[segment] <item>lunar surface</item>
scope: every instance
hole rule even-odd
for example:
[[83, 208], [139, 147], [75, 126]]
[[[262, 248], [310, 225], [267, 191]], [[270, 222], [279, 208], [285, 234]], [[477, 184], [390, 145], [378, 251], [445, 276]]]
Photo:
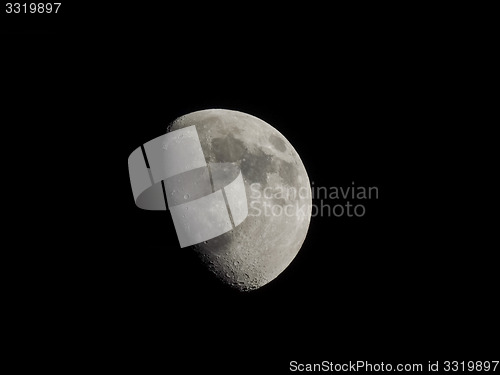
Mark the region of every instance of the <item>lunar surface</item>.
[[241, 112], [218, 109], [210, 109], [191, 113], [177, 119], [169, 125], [167, 131], [173, 131], [195, 125], [207, 163], [233, 163], [240, 167], [244, 181], [248, 205], [248, 215], [242, 223], [226, 233], [191, 247], [199, 256], [201, 260], [215, 276], [228, 285], [242, 291], [254, 290], [266, 284], [274, 279], [287, 268], [299, 251], [306, 237], [311, 217], [311, 191], [308, 176], [300, 157], [292, 146], [281, 133], [265, 122], [253, 116]]

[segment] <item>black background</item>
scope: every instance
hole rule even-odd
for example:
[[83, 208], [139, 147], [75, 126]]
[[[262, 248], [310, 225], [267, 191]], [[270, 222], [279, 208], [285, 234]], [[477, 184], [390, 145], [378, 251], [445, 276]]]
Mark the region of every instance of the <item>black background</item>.
[[[471, 349], [492, 349], [487, 339], [496, 309], [493, 249], [482, 234], [490, 229], [485, 223], [478, 232], [464, 194], [457, 194], [458, 185], [492, 178], [475, 168], [472, 174], [463, 170], [478, 153], [470, 148], [477, 143], [468, 129], [473, 103], [462, 101], [470, 79], [464, 76], [460, 51], [468, 35], [442, 25], [440, 18], [413, 19], [407, 11], [394, 9], [352, 9], [288, 7], [276, 9], [254, 5], [235, 7], [188, 5], [184, 7], [133, 6], [84, 8], [63, 3], [60, 18], [10, 17], [3, 27], [9, 75], [16, 84], [7, 86], [7, 105], [15, 114], [9, 119], [32, 164], [29, 180], [36, 190], [26, 189], [30, 216], [24, 210], [13, 222], [33, 227], [32, 235], [18, 235], [20, 259], [15, 285], [23, 290], [15, 296], [30, 307], [18, 310], [39, 341], [79, 342], [72, 365], [87, 365], [95, 359], [112, 359], [110, 366], [213, 369], [221, 371], [286, 373], [289, 361], [426, 359], [449, 353], [471, 355]], [[180, 115], [207, 108], [233, 109], [255, 115], [278, 129], [296, 148], [315, 186], [378, 186], [380, 199], [367, 202], [364, 218], [313, 218], [304, 245], [292, 263], [279, 277], [255, 292], [239, 293], [223, 287], [194, 262], [194, 255], [179, 246], [168, 214], [136, 209], [130, 189], [126, 158], [136, 147], [164, 132], [168, 123]], [[492, 151], [484, 144], [482, 152]]]

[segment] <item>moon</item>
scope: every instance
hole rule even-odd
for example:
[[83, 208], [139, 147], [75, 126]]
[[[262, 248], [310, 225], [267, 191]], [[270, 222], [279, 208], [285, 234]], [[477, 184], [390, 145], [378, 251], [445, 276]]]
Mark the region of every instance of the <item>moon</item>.
[[248, 206], [248, 215], [242, 223], [228, 232], [204, 242], [191, 246], [201, 260], [216, 277], [229, 286], [241, 291], [255, 290], [270, 282], [283, 272], [297, 255], [306, 237], [311, 217], [311, 191], [309, 179], [305, 168], [297, 152], [284, 136], [273, 127], [257, 117], [237, 111], [221, 109], [209, 109], [195, 112], [179, 117], [168, 126], [167, 132], [178, 130], [190, 126], [195, 125], [207, 163], [235, 163], [240, 169], [243, 177]]

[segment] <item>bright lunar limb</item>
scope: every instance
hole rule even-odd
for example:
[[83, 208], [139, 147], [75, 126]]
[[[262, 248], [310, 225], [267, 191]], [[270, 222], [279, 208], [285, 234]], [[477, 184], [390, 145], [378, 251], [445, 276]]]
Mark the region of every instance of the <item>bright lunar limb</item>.
[[283, 272], [296, 256], [304, 241], [309, 227], [311, 215], [311, 190], [308, 175], [298, 154], [284, 136], [270, 125], [256, 117], [237, 111], [218, 109], [212, 109], [194, 112], [180, 117], [169, 125], [168, 132], [195, 125], [207, 163], [233, 163], [239, 166], [244, 183], [248, 207], [248, 214], [242, 222], [231, 230], [219, 236], [193, 246], [203, 262], [221, 281], [239, 290], [245, 291], [256, 289], [266, 284]]

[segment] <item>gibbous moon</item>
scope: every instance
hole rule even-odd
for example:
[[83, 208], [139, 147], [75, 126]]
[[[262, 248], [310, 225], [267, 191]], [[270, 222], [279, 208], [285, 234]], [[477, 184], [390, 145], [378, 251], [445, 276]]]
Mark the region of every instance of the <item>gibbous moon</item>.
[[231, 230], [219, 236], [192, 246], [202, 261], [215, 276], [227, 285], [242, 291], [254, 290], [270, 282], [287, 268], [299, 251], [306, 237], [311, 217], [311, 190], [308, 175], [298, 154], [284, 136], [270, 125], [256, 117], [237, 111], [218, 109], [212, 109], [194, 112], [180, 117], [171, 123], [168, 128], [169, 132], [195, 125], [207, 163], [233, 163], [239, 167], [243, 176], [248, 205], [248, 215], [242, 223]]

